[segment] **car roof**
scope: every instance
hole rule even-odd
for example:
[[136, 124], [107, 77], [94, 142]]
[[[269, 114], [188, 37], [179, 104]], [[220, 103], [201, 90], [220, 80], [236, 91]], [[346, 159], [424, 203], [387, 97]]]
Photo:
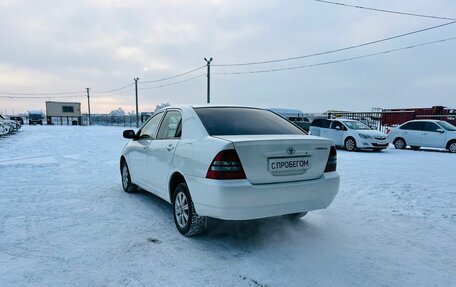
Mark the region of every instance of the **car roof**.
[[410, 120], [413, 121], [431, 121], [435, 122], [442, 121], [440, 120], [426, 119], [422, 119], [418, 120]]
[[419, 120], [411, 120], [406, 122], [406, 123], [413, 122], [440, 122], [443, 120], [439, 120], [425, 119], [421, 119]]
[[200, 104], [202, 105], [172, 105], [164, 107], [156, 112], [162, 111], [170, 109], [180, 109], [182, 110], [200, 108], [245, 108], [256, 109], [267, 110], [267, 109], [259, 107], [248, 106], [234, 105], [216, 105], [204, 104], [206, 105]]

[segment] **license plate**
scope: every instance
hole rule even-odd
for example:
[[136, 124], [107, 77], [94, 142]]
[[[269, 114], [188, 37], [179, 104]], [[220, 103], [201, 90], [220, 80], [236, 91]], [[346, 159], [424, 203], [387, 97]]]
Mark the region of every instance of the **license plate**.
[[271, 173], [274, 173], [288, 171], [300, 171], [304, 172], [305, 170], [310, 168], [310, 157], [294, 157], [290, 158], [272, 158], [268, 160], [268, 168]]

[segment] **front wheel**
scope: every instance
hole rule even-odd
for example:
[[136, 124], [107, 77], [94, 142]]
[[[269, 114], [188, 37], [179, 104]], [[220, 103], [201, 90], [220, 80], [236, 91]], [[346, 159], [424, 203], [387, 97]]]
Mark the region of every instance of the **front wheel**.
[[207, 227], [207, 217], [199, 216], [196, 212], [187, 187], [186, 183], [180, 183], [176, 188], [174, 193], [173, 202], [174, 220], [176, 227], [181, 234], [188, 237], [196, 235], [201, 233], [205, 231]]
[[449, 152], [454, 153], [456, 153], [456, 142], [453, 142], [449, 144], [448, 148]]
[[123, 161], [121, 167], [121, 172], [122, 186], [125, 192], [130, 193], [132, 193], [137, 191], [137, 187], [136, 185], [132, 183], [131, 178], [127, 164], [125, 161]]
[[357, 147], [356, 144], [356, 142], [354, 138], [348, 138], [345, 142], [345, 149], [348, 151], [355, 151]]

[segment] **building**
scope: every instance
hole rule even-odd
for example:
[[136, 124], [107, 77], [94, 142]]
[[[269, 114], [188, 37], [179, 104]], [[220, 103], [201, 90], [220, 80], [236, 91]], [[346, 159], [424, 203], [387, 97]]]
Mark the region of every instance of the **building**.
[[80, 125], [82, 124], [81, 103], [77, 102], [62, 102], [46, 101], [46, 112], [47, 124], [55, 124]]

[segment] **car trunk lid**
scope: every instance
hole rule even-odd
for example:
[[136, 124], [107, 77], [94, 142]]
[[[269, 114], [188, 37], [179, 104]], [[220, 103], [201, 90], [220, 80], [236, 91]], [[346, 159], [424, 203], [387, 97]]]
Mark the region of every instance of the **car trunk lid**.
[[232, 142], [238, 155], [246, 175], [248, 181], [253, 184], [261, 184], [287, 182], [317, 179], [321, 177], [324, 171], [328, 158], [332, 141], [324, 138], [306, 135], [236, 135], [234, 136], [215, 136], [217, 137]]

